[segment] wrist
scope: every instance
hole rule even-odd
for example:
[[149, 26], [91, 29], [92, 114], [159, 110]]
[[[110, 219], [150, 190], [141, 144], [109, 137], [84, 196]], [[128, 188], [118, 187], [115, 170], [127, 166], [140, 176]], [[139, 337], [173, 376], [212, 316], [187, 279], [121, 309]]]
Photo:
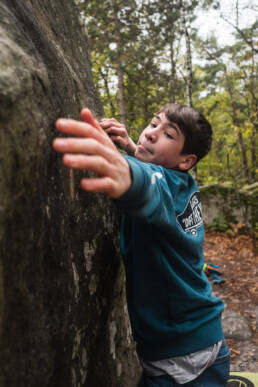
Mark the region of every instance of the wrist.
[[133, 140], [129, 137], [127, 146], [125, 150], [128, 155], [133, 156], [134, 156], [136, 148], [136, 145]]
[[127, 160], [123, 157], [122, 158], [120, 164], [120, 170], [119, 177], [116, 182], [115, 187], [115, 191], [111, 192], [109, 196], [114, 199], [117, 199], [124, 195], [130, 188], [132, 184], [132, 178], [130, 166]]

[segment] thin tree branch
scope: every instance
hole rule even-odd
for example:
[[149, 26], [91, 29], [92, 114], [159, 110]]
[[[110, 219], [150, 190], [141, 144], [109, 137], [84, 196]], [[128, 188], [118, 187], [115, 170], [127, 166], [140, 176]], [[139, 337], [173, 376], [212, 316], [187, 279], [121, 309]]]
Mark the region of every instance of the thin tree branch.
[[249, 40], [241, 29], [237, 26], [231, 22], [227, 19], [221, 14], [220, 17], [226, 22], [230, 25], [240, 34], [243, 39], [252, 49], [253, 50], [257, 53], [258, 53], [258, 49], [256, 49], [254, 45], [252, 40]]

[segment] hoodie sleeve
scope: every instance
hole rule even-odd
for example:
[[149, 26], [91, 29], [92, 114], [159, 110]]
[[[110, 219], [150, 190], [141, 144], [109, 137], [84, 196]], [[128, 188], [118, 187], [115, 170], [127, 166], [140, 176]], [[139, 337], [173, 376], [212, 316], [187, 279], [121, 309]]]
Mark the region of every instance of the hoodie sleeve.
[[[157, 165], [142, 162], [130, 156], [125, 157], [129, 164], [132, 178], [132, 185], [128, 191], [118, 199], [115, 200], [116, 205], [128, 216], [143, 222], [159, 224], [163, 223], [167, 224], [172, 222], [174, 218], [170, 212], [174, 212], [174, 200], [169, 184], [173, 185], [177, 184], [177, 175], [173, 180], [173, 171], [169, 170]], [[168, 176], [172, 173], [172, 177]]]

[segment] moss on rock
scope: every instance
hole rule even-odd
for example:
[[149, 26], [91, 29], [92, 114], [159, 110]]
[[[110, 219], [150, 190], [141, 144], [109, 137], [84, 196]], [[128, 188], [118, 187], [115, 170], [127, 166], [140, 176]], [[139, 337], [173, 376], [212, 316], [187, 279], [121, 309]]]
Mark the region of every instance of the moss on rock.
[[207, 225], [215, 225], [219, 223], [216, 219], [223, 219], [223, 225], [234, 223], [242, 222], [245, 227], [241, 228], [252, 232], [255, 228], [255, 226], [258, 221], [258, 182], [251, 185], [247, 185], [240, 189], [235, 188], [229, 183], [222, 185], [216, 184], [208, 185], [200, 187], [202, 206], [203, 208], [204, 220]]

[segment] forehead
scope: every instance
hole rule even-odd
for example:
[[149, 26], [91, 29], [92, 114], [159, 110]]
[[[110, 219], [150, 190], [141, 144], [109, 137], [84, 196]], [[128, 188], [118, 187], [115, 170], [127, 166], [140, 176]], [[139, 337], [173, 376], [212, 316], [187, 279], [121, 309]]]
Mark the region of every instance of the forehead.
[[158, 121], [167, 127], [171, 127], [171, 128], [175, 129], [178, 134], [181, 133], [183, 136], [182, 130], [181, 132], [180, 128], [176, 122], [170, 121], [164, 111], [163, 111], [155, 114], [153, 118], [154, 119], [158, 120]]

